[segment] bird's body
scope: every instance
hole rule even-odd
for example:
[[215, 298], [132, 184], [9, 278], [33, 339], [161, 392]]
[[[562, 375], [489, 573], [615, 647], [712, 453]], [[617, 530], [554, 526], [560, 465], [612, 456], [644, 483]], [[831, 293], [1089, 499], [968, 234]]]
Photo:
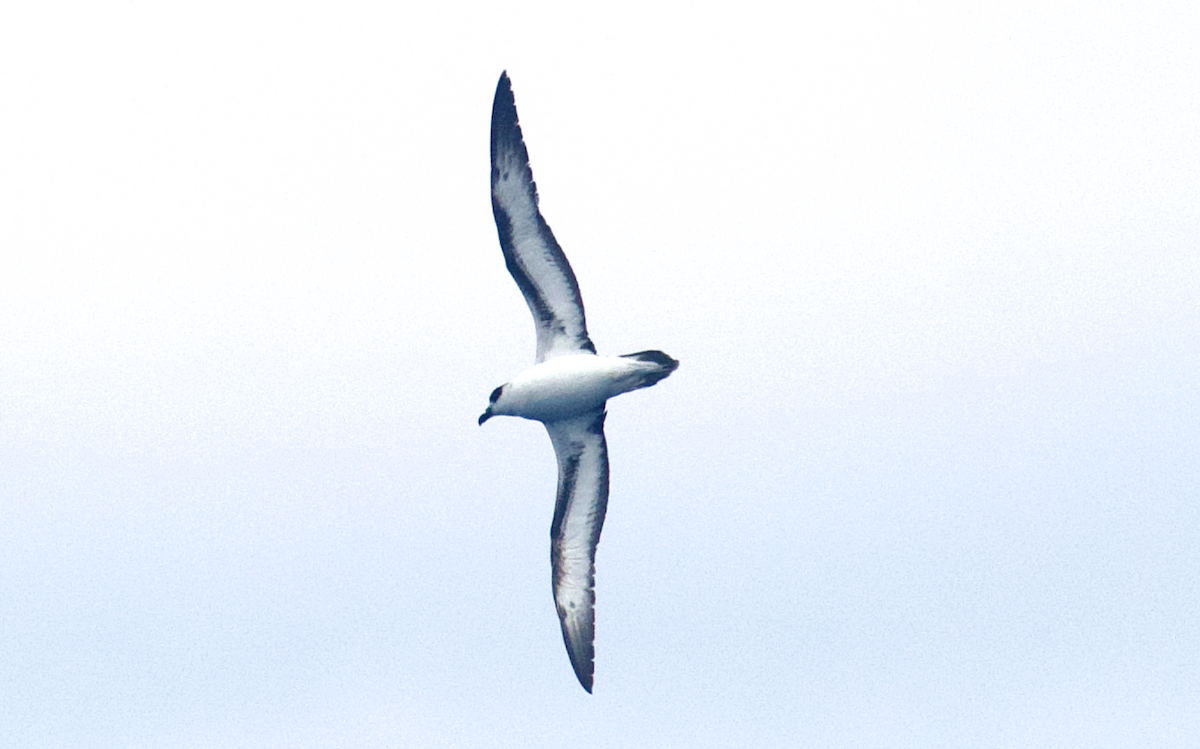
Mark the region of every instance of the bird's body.
[[537, 193], [518, 121], [510, 82], [505, 72], [500, 79], [493, 104], [491, 138], [493, 212], [506, 265], [525, 298], [534, 319], [538, 346], [535, 365], [492, 392], [488, 407], [479, 418], [480, 426], [493, 416], [510, 415], [544, 422], [558, 461], [558, 491], [550, 535], [553, 591], [565, 644], [578, 680], [589, 693], [592, 688], [594, 661], [594, 560], [607, 506], [609, 483], [607, 446], [603, 430], [608, 399], [631, 390], [650, 386], [673, 373], [679, 362], [659, 351], [646, 351], [620, 356], [599, 356], [587, 333], [583, 304], [574, 272], [538, 209]]
[[570, 354], [544, 361], [522, 372], [510, 382], [497, 389], [495, 399], [481, 418], [481, 422], [494, 415], [511, 415], [547, 423], [572, 418], [603, 407], [608, 399], [625, 392], [651, 385], [675, 369], [672, 362], [643, 358], [657, 352], [642, 352], [624, 356], [603, 356], [587, 353]]

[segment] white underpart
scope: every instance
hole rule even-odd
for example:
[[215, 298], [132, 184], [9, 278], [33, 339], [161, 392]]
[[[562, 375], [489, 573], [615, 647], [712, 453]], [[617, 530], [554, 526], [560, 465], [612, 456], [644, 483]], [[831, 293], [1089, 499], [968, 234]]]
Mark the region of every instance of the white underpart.
[[640, 373], [647, 368], [647, 363], [621, 357], [600, 356], [589, 354], [574, 354], [551, 359], [526, 370], [504, 387], [502, 394], [492, 408], [493, 414], [517, 416], [549, 423], [571, 418], [603, 407], [605, 400], [637, 388], [641, 381]]

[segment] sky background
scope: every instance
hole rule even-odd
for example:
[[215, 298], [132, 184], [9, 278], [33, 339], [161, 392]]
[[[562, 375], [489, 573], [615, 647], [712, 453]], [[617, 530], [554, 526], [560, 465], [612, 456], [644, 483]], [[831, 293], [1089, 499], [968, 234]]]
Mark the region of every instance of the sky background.
[[[948, 747], [1194, 747], [1200, 744], [1200, 18], [1195, 3], [1004, 3], [667, 5], [264, 3], [6, 3], [0, 19], [0, 745], [16, 747]], [[488, 194], [488, 131], [492, 94], [501, 70], [509, 70], [546, 217], [575, 268], [601, 354], [660, 348], [683, 362], [671, 379], [609, 403], [610, 507], [597, 562], [596, 694], [585, 695], [570, 671], [550, 593], [549, 544], [556, 462], [542, 426], [513, 418], [475, 425], [491, 391], [533, 362], [533, 324], [499, 250]]]

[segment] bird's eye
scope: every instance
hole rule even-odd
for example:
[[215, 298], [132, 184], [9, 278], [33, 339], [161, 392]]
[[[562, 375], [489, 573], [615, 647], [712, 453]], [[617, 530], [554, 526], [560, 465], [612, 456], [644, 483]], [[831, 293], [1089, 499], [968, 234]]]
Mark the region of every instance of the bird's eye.
[[491, 394], [489, 398], [490, 403], [494, 404], [500, 396], [504, 386], [500, 386], [495, 389]]

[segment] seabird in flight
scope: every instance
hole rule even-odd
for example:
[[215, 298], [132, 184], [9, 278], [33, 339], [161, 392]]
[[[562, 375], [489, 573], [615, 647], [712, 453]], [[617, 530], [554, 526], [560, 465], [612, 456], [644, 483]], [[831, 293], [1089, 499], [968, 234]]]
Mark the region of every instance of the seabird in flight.
[[586, 329], [584, 308], [576, 279], [567, 259], [538, 208], [538, 197], [519, 123], [510, 81], [505, 71], [500, 78], [494, 98], [491, 127], [491, 186], [493, 211], [504, 258], [533, 315], [537, 338], [536, 364], [493, 391], [479, 424], [501, 414], [543, 421], [552, 442], [558, 462], [557, 496], [551, 531], [551, 554], [553, 593], [566, 648], [576, 676], [585, 690], [592, 692], [594, 665], [594, 560], [606, 510], [609, 487], [608, 461], [604, 429], [606, 400], [625, 392], [654, 385], [677, 369], [679, 362], [660, 351], [645, 351], [619, 356], [598, 356]]

